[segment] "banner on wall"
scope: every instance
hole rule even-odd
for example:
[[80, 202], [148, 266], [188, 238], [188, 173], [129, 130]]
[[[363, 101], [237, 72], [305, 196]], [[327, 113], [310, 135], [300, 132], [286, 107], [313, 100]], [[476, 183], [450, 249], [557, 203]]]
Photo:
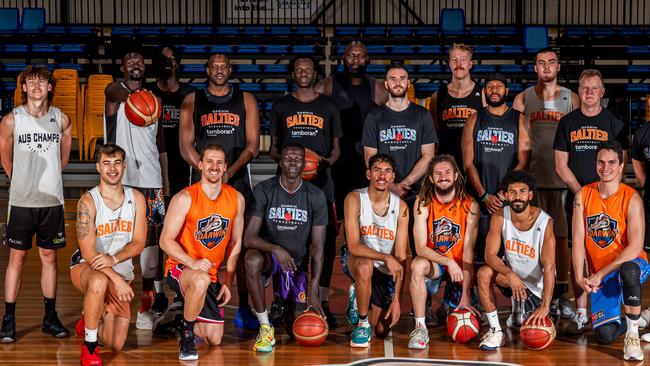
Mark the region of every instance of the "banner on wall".
[[262, 19], [291, 19], [295, 20], [300, 19], [308, 19], [316, 11], [323, 0], [235, 0], [230, 3], [232, 8], [227, 13], [227, 17], [232, 19], [245, 18], [250, 18], [252, 12], [254, 17]]

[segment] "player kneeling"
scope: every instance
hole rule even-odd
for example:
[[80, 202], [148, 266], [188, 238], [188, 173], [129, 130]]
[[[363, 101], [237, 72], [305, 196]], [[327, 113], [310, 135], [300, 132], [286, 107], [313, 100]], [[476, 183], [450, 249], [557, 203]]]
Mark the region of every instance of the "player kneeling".
[[474, 246], [476, 238], [480, 213], [478, 204], [465, 193], [464, 180], [453, 157], [449, 155], [439, 155], [434, 158], [430, 165], [428, 172], [414, 206], [414, 237], [418, 256], [412, 261], [410, 288], [415, 318], [415, 328], [411, 334], [408, 347], [412, 349], [425, 349], [429, 341], [428, 332], [425, 323], [425, 312], [427, 291], [435, 295], [442, 281], [446, 281], [444, 301], [451, 308], [459, 307], [468, 309], [478, 316], [478, 312], [472, 306], [472, 287]]
[[[399, 320], [400, 314], [400, 299], [404, 273], [403, 264], [406, 258], [406, 248], [408, 237], [408, 225], [409, 215], [406, 203], [388, 189], [395, 179], [395, 162], [389, 155], [377, 154], [369, 158], [366, 175], [370, 182], [369, 187], [350, 192], [345, 199], [345, 231], [348, 248], [341, 258], [344, 273], [353, 278], [355, 290], [350, 292], [348, 319], [352, 311], [359, 316], [356, 325], [353, 320], [349, 319], [356, 327], [352, 333], [351, 347], [367, 347], [371, 338], [371, 325], [378, 337], [384, 337]], [[369, 319], [370, 303], [372, 307]]]
[[[485, 257], [487, 265], [480, 268], [477, 274], [480, 300], [486, 313], [490, 328], [481, 340], [480, 348], [484, 350], [494, 350], [505, 345], [505, 337], [499, 322], [492, 285], [496, 284], [506, 297], [512, 297], [521, 304], [522, 316], [526, 324], [542, 325], [545, 317], [553, 315], [550, 311], [555, 279], [555, 238], [553, 232], [553, 222], [549, 215], [539, 208], [531, 205], [535, 189], [533, 181], [529, 174], [517, 170], [508, 174], [502, 182], [502, 188], [510, 205], [496, 211], [492, 217], [486, 243]], [[499, 258], [499, 250], [503, 244], [504, 259]]]
[[125, 151], [117, 145], [107, 144], [98, 148], [96, 154], [96, 168], [100, 177], [99, 185], [83, 195], [78, 202], [76, 227], [79, 249], [72, 254], [70, 273], [73, 285], [84, 294], [82, 319], [77, 324], [78, 333], [84, 333], [81, 355], [81, 365], [103, 365], [98, 346], [98, 337], [103, 345], [117, 351], [121, 350], [127, 338], [130, 316], [130, 302], [134, 295], [130, 283], [134, 277], [132, 258], [140, 254], [144, 249], [146, 233], [145, 198], [139, 191], [122, 185], [121, 181], [126, 168]]

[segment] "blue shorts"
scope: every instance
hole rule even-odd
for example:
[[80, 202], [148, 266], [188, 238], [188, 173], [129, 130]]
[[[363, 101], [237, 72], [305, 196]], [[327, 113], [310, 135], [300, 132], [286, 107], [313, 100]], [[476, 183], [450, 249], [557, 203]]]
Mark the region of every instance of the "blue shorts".
[[[462, 295], [463, 287], [462, 282], [452, 282], [446, 269], [446, 267], [437, 263], [431, 262], [432, 265], [436, 266], [439, 270], [440, 274], [438, 278], [425, 277], [425, 282], [428, 293], [436, 296], [443, 281], [446, 281], [446, 284], [442, 302], [446, 305], [453, 309], [454, 308], [458, 307]], [[472, 287], [471, 294], [472, 305], [475, 305], [479, 303], [478, 298], [475, 294]]]
[[[596, 292], [590, 294], [591, 304], [591, 319], [594, 328], [613, 322], [621, 324], [621, 304], [623, 303], [622, 290], [622, 284], [619, 270], [615, 270], [607, 275], [602, 281], [600, 289]], [[641, 258], [637, 258], [631, 261], [635, 263], [640, 267], [640, 281], [642, 285], [644, 284], [650, 274], [650, 264]]]

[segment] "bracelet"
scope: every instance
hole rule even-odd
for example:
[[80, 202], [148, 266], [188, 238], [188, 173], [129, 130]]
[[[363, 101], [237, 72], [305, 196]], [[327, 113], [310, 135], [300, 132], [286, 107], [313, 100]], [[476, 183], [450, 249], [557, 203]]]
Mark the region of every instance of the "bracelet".
[[484, 192], [484, 196], [483, 194], [480, 199], [481, 203], [486, 203], [484, 202], [488, 199], [489, 195], [487, 192], [485, 194]]
[[110, 256], [113, 258], [114, 262], [114, 266], [118, 264], [119, 262], [115, 256], [113, 255]]

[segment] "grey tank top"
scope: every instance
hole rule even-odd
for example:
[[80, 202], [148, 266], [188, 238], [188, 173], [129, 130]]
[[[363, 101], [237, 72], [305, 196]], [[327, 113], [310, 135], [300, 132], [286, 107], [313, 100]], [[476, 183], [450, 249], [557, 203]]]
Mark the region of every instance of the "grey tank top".
[[556, 189], [567, 188], [555, 171], [555, 165], [553, 144], [558, 124], [562, 116], [572, 111], [572, 93], [570, 89], [562, 87], [560, 94], [555, 100], [545, 101], [540, 98], [535, 91], [533, 86], [525, 90], [525, 104], [524, 113], [531, 126], [531, 134], [532, 148], [530, 162], [530, 171], [533, 177], [540, 188], [554, 188]]
[[49, 107], [48, 111], [44, 116], [37, 118], [29, 114], [23, 105], [13, 109], [14, 119], [13, 165], [9, 197], [9, 204], [13, 206], [34, 208], [59, 206], [64, 204], [60, 145], [63, 133], [61, 123], [61, 110], [55, 107]]

